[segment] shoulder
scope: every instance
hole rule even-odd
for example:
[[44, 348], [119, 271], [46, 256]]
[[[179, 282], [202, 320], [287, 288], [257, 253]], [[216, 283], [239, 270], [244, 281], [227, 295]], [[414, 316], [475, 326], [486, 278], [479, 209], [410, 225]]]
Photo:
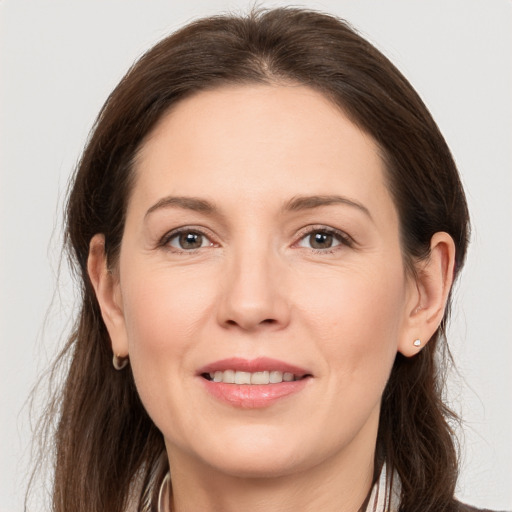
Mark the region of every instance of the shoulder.
[[[490, 510], [488, 509], [482, 509], [478, 508], [462, 503], [458, 502], [458, 505], [457, 512], [492, 512], [494, 512]], [[499, 511], [493, 511], [496, 512], [498, 512]]]

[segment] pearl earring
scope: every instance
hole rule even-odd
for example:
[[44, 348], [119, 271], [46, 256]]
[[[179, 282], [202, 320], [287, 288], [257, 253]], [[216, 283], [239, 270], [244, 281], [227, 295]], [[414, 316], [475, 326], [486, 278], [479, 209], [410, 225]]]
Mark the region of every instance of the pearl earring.
[[413, 343], [413, 344], [415, 347], [419, 347], [421, 345], [421, 341], [420, 339], [416, 339]]

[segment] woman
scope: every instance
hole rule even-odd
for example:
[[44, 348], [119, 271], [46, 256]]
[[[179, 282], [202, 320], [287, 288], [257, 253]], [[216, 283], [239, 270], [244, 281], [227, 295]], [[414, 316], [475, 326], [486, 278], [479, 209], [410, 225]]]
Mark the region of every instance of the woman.
[[106, 102], [80, 163], [70, 195], [67, 213], [69, 246], [83, 281], [83, 303], [78, 325], [68, 345], [72, 360], [62, 399], [61, 420], [57, 431], [54, 506], [57, 511], [184, 510], [393, 510], [410, 511], [470, 510], [453, 499], [458, 467], [450, 424], [454, 416], [442, 401], [440, 377], [451, 288], [464, 262], [469, 230], [467, 206], [455, 165], [441, 134], [419, 97], [392, 64], [344, 23], [330, 16], [301, 10], [281, 9], [253, 13], [245, 18], [219, 17], [196, 21], [155, 46], [128, 73]]

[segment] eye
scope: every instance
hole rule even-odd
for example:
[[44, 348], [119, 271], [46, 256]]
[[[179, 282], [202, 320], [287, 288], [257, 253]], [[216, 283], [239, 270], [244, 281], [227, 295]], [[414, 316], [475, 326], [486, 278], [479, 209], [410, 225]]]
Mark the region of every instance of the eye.
[[297, 245], [299, 246], [316, 250], [329, 250], [341, 245], [350, 245], [350, 239], [344, 234], [335, 230], [323, 228], [324, 229], [317, 229], [311, 230], [300, 239]]
[[198, 231], [190, 230], [184, 230], [172, 233], [164, 240], [164, 244], [178, 250], [185, 251], [191, 251], [205, 247], [212, 246], [213, 244], [206, 235]]

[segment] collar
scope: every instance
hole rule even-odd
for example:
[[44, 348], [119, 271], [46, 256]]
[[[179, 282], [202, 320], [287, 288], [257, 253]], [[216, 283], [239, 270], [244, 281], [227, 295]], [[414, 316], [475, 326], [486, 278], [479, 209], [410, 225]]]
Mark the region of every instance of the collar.
[[396, 471], [388, 472], [386, 464], [384, 463], [378, 479], [372, 489], [365, 512], [398, 512], [400, 504], [401, 484], [400, 479]]
[[[400, 479], [396, 471], [388, 473], [386, 464], [384, 463], [380, 473], [379, 478], [372, 488], [371, 492], [365, 512], [398, 512], [400, 502], [401, 484]], [[163, 480], [159, 491], [157, 512], [163, 512], [167, 511], [167, 506], [165, 503], [169, 503], [170, 489], [170, 474], [168, 472]]]

